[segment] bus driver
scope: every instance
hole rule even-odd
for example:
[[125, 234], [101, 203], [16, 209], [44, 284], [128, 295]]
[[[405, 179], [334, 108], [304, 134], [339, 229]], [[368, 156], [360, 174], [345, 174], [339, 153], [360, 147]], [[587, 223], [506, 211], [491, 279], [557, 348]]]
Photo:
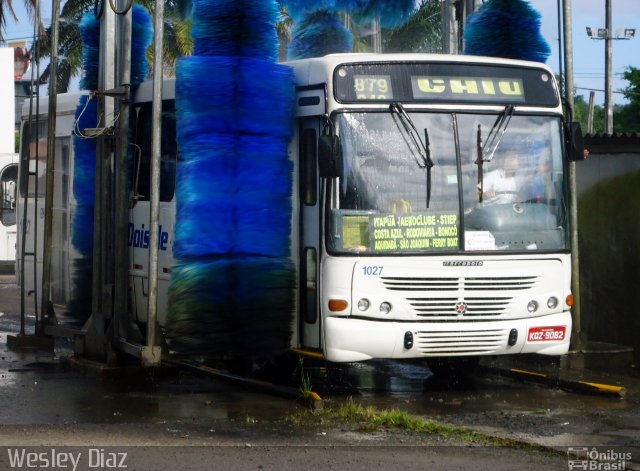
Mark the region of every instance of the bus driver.
[[506, 204], [518, 202], [518, 183], [516, 174], [519, 168], [519, 159], [516, 150], [508, 150], [502, 159], [503, 165], [495, 170], [486, 173], [483, 182], [483, 199], [486, 203], [493, 204]]

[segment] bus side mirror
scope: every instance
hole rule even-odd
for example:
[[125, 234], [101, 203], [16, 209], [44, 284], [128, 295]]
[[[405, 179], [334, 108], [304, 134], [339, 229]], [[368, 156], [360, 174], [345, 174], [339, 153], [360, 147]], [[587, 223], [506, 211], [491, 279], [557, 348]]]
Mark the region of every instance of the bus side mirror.
[[578, 122], [570, 122], [565, 124], [565, 142], [568, 161], [579, 161], [585, 159], [584, 150], [584, 140], [580, 125]]
[[319, 136], [318, 145], [318, 161], [320, 176], [324, 178], [332, 178], [339, 177], [342, 166], [342, 158], [340, 141], [338, 136], [334, 135], [327, 135], [323, 134]]

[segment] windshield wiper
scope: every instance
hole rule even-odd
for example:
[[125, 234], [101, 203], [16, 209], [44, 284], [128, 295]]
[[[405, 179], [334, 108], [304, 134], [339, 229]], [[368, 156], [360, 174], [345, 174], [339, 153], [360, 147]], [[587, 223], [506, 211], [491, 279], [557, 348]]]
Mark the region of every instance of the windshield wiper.
[[483, 186], [483, 167], [484, 159], [483, 155], [482, 134], [481, 126], [482, 125], [478, 124], [477, 137], [476, 148], [477, 146], [477, 158], [475, 163], [478, 167], [478, 175], [477, 179], [478, 183], [479, 203], [483, 203], [483, 195], [484, 191]]
[[[478, 176], [479, 202], [483, 203], [483, 163], [491, 161], [501, 142], [505, 132], [513, 115], [514, 109], [514, 105], [507, 105], [503, 111], [499, 114], [490, 131], [485, 142], [482, 142], [482, 134], [481, 125], [478, 123], [477, 140], [477, 159], [475, 163], [478, 167]], [[488, 157], [485, 160], [487, 146], [490, 150]]]
[[502, 139], [511, 119], [513, 115], [514, 109], [514, 105], [507, 105], [503, 111], [498, 116], [487, 137], [487, 138], [482, 147], [483, 156], [487, 154], [487, 148], [490, 149], [489, 155], [484, 161], [489, 162], [491, 161], [496, 151], [501, 143]]
[[434, 165], [431, 157], [430, 144], [427, 127], [424, 128], [425, 141], [423, 142], [415, 125], [410, 117], [406, 112], [403, 105], [399, 102], [391, 103], [389, 107], [391, 112], [397, 114], [405, 130], [410, 137], [421, 158], [417, 159], [415, 152], [411, 151], [419, 168], [427, 168], [427, 191], [426, 206], [429, 208], [431, 193], [431, 170]]

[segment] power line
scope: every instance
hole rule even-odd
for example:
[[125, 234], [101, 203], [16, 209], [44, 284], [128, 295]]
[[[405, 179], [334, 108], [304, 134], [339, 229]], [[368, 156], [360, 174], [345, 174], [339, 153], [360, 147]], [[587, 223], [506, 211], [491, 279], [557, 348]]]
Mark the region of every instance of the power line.
[[[616, 91], [612, 91], [612, 93], [621, 94], [625, 94], [635, 96], [640, 96], [640, 92], [628, 92]], [[575, 87], [573, 88], [577, 89], [590, 91], [603, 92], [606, 90], [600, 89], [589, 88], [583, 87]]]

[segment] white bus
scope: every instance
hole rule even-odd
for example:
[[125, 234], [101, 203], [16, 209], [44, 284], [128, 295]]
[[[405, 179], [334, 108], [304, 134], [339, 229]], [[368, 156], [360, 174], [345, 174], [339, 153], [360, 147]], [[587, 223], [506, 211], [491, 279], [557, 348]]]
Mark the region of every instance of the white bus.
[[16, 223], [16, 206], [18, 167], [18, 155], [13, 153], [7, 154], [0, 154], [0, 193], [1, 197], [0, 206], [0, 268], [10, 267], [13, 272], [13, 267], [16, 257], [16, 240], [17, 236]]
[[[323, 356], [330, 361], [345, 362], [381, 358], [453, 357], [527, 353], [559, 355], [568, 351], [572, 325], [571, 262], [567, 175], [568, 161], [583, 151], [567, 144], [573, 135], [565, 125], [558, 87], [550, 68], [538, 63], [466, 56], [342, 54], [290, 62], [296, 77], [295, 132], [288, 149], [294, 165], [291, 257], [297, 268], [296, 312], [291, 347]], [[129, 227], [131, 315], [140, 323], [146, 322], [148, 251], [143, 242], [148, 231], [152, 83], [140, 85], [133, 100], [136, 143], [142, 151], [135, 174]], [[56, 175], [51, 299], [63, 308], [68, 296], [71, 262], [76, 255], [69, 242], [73, 152], [70, 144], [73, 116], [80, 93], [60, 98], [58, 107]], [[174, 260], [172, 253], [175, 220], [176, 124], [174, 109], [174, 81], [167, 79], [163, 93], [158, 315], [161, 326], [166, 322], [167, 292]], [[34, 243], [33, 220], [42, 228], [44, 184], [40, 185], [37, 217], [33, 211], [37, 197], [21, 186], [22, 196], [28, 194], [27, 253]], [[502, 190], [497, 181], [510, 178], [511, 182]], [[27, 273], [37, 265], [24, 260]], [[26, 274], [24, 281], [28, 286], [35, 277]], [[39, 287], [27, 286], [27, 291], [39, 292]], [[23, 153], [36, 146], [23, 145]], [[41, 123], [47, 121], [44, 108]]]

